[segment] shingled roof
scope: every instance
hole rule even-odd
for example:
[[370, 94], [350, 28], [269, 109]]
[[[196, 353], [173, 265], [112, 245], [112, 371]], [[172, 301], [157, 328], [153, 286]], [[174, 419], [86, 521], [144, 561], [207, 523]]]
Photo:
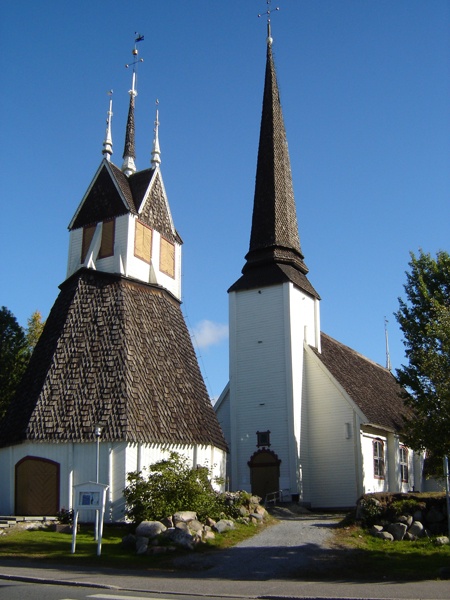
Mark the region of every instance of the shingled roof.
[[390, 430], [401, 431], [404, 421], [404, 417], [411, 417], [412, 413], [410, 409], [405, 406], [402, 395], [404, 391], [390, 371], [325, 334], [321, 333], [321, 353], [311, 346], [311, 348], [324, 365], [364, 414], [367, 420], [367, 424], [376, 425]]
[[119, 276], [82, 268], [60, 286], [61, 290], [49, 316], [18, 393], [0, 427], [1, 445], [8, 445], [28, 440], [47, 442], [79, 442], [94, 441], [94, 423], [103, 422], [102, 440], [165, 444], [201, 444], [226, 449], [226, 443], [207, 393], [187, 328], [178, 301], [164, 289]]
[[289, 281], [313, 296], [319, 297], [307, 278], [308, 269], [305, 264], [300, 244], [289, 154], [272, 50], [272, 45], [268, 42], [267, 49], [265, 79], [259, 143], [251, 233], [249, 251], [246, 256], [246, 263], [242, 270], [243, 275], [228, 291], [235, 291]]

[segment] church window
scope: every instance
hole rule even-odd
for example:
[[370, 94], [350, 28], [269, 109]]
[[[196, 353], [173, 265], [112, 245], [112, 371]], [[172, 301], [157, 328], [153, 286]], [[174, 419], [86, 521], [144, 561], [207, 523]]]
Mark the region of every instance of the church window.
[[135, 245], [134, 252], [135, 256], [143, 260], [149, 264], [151, 260], [152, 232], [150, 228], [139, 221], [136, 221], [135, 236]]
[[114, 244], [115, 224], [114, 220], [103, 221], [102, 232], [102, 238], [98, 258], [103, 258], [113, 256], [114, 252]]
[[262, 431], [264, 432], [257, 431], [257, 446], [259, 447], [263, 446], [264, 447], [270, 447], [270, 431]]
[[384, 444], [382, 440], [377, 439], [373, 441], [373, 450], [374, 472], [374, 477], [380, 479], [384, 479], [385, 462], [384, 459]]
[[82, 250], [81, 257], [81, 263], [84, 263], [95, 232], [96, 225], [90, 225], [83, 228]]
[[160, 253], [160, 270], [166, 274], [173, 278], [175, 277], [175, 246], [170, 242], [162, 237], [161, 236]]
[[408, 449], [404, 446], [400, 446], [399, 451], [399, 460], [400, 464], [401, 478], [402, 482], [409, 482], [408, 457]]

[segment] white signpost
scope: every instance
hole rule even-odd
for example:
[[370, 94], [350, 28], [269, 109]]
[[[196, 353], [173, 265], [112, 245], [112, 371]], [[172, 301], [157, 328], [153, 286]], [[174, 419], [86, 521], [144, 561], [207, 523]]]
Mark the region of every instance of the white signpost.
[[105, 508], [106, 502], [106, 493], [109, 487], [109, 485], [92, 482], [87, 482], [74, 486], [74, 502], [73, 504], [75, 513], [74, 516], [72, 544], [72, 553], [75, 553], [78, 516], [80, 510], [96, 510], [95, 529], [95, 538], [97, 541], [97, 555], [100, 556], [101, 552], [101, 548]]

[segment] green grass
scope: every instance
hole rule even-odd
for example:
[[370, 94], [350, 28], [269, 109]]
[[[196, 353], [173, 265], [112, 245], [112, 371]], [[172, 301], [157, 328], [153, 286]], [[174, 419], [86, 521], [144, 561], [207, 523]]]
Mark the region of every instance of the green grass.
[[[97, 556], [97, 543], [94, 538], [94, 526], [82, 525], [76, 537], [76, 549], [74, 554], [71, 553], [72, 538], [71, 534], [56, 532], [46, 528], [34, 530], [10, 529], [5, 535], [0, 537], [0, 558], [40, 560], [67, 564], [107, 566], [125, 569], [164, 568], [170, 568], [173, 557], [186, 553], [182, 550], [161, 555], [145, 556], [138, 556], [133, 552], [122, 547], [121, 540], [132, 530], [127, 526], [117, 526], [105, 525], [102, 538], [101, 556]], [[236, 524], [236, 528], [221, 534], [216, 534], [215, 538], [197, 547], [199, 552], [215, 551], [233, 546], [240, 541], [252, 536], [276, 521], [270, 517], [264, 525], [248, 525]]]
[[343, 526], [336, 529], [331, 550], [336, 554], [337, 562], [331, 571], [330, 576], [339, 575], [339, 579], [382, 581], [407, 581], [437, 579], [440, 568], [450, 568], [450, 545], [437, 546], [432, 539], [425, 538], [415, 541], [386, 541], [372, 536], [366, 531], [354, 525], [348, 526]]
[[[298, 573], [298, 579], [319, 578], [330, 580], [369, 581], [407, 581], [437, 579], [440, 567], [450, 568], [450, 545], [436, 546], [432, 540], [424, 539], [413, 542], [387, 542], [374, 537], [355, 525], [346, 526], [345, 521], [334, 530], [331, 545], [318, 555], [315, 565], [317, 568], [308, 573]], [[128, 527], [105, 525], [102, 543], [102, 555], [97, 557], [97, 543], [94, 539], [93, 526], [83, 526], [77, 535], [76, 554], [71, 554], [72, 534], [57, 533], [46, 529], [36, 530], [11, 530], [5, 535], [0, 537], [0, 559], [13, 558], [47, 561], [52, 563], [97, 566], [125, 569], [172, 569], [172, 558], [186, 553], [182, 551], [152, 556], [139, 556], [123, 548], [120, 542], [129, 531]], [[230, 547], [275, 523], [276, 519], [270, 518], [266, 524], [257, 526], [237, 525], [235, 529], [215, 537], [207, 544], [197, 547], [197, 552], [219, 551]]]

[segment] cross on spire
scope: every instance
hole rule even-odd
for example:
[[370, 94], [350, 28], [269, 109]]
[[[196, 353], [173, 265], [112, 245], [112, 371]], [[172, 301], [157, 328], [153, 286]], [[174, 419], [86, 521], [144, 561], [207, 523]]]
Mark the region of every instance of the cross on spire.
[[273, 39], [271, 36], [271, 13], [275, 11], [280, 11], [279, 7], [273, 8], [272, 10], [271, 5], [271, 0], [266, 0], [267, 8], [267, 9], [264, 13], [258, 14], [258, 17], [262, 17], [263, 15], [267, 15], [267, 41], [268, 45], [272, 45]]

